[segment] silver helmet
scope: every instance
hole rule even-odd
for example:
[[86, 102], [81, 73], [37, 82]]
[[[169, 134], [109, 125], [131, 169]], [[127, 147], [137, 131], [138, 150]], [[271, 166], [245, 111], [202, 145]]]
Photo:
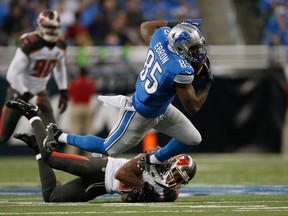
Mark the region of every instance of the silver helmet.
[[52, 43], [56, 42], [60, 34], [60, 17], [57, 11], [49, 9], [43, 11], [38, 15], [37, 22], [37, 26], [39, 33], [40, 36], [46, 41]]
[[204, 36], [203, 36], [198, 28], [190, 23], [183, 22], [179, 24], [172, 28], [168, 35], [169, 45], [173, 50], [174, 52], [187, 60], [191, 62], [198, 63], [202, 61], [205, 57], [208, 51], [204, 48], [205, 40]]
[[165, 181], [169, 188], [179, 188], [183, 185], [188, 183], [195, 175], [197, 170], [196, 163], [189, 155], [184, 154], [180, 154], [168, 160], [166, 164], [166, 168], [163, 177]]

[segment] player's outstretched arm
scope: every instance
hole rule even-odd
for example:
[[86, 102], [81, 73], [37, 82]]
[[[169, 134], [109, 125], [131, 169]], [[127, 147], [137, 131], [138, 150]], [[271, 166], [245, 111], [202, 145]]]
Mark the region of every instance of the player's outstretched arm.
[[148, 22], [143, 22], [140, 27], [141, 36], [145, 42], [145, 43], [149, 44], [151, 40], [153, 33], [154, 35], [155, 30], [161, 27], [167, 26], [168, 24], [168, 22], [164, 21], [146, 21]]

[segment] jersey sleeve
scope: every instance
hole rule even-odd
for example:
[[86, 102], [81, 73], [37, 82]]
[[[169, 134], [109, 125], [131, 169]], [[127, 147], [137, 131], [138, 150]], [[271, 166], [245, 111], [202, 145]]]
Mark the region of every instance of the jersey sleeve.
[[59, 90], [64, 90], [68, 88], [67, 73], [66, 67], [66, 63], [65, 56], [63, 56], [58, 62], [53, 72], [56, 84], [57, 84]]
[[27, 67], [29, 63], [29, 60], [27, 56], [20, 48], [17, 48], [15, 55], [9, 66], [6, 78], [8, 79], [6, 80], [10, 83], [11, 87], [22, 95], [24, 93], [28, 91], [28, 87], [24, 85], [24, 79], [23, 77]]
[[190, 71], [185, 71], [180, 73], [179, 73], [175, 76], [174, 81], [175, 82], [179, 84], [188, 84], [192, 82], [194, 78], [194, 76], [191, 71], [189, 72]]
[[[59, 90], [63, 90], [68, 88], [67, 72], [66, 65], [66, 61], [65, 54], [58, 62], [53, 72], [54, 74], [55, 81], [57, 85]], [[61, 35], [58, 40], [56, 44], [63, 52], [66, 52], [67, 46], [66, 40], [64, 36], [62, 35]]]

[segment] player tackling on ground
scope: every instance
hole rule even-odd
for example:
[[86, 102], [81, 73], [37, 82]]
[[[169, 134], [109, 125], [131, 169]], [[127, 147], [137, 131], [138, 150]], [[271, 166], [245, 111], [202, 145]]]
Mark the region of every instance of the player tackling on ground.
[[[166, 134], [172, 138], [166, 146], [156, 153], [152, 155], [147, 154], [144, 160], [139, 165], [145, 170], [151, 174], [157, 183], [165, 186], [167, 184], [164, 180], [161, 171], [162, 167], [161, 163], [166, 160], [178, 154], [190, 151], [193, 147], [201, 142], [201, 135], [188, 118], [175, 107], [171, 103], [176, 95], [178, 96], [187, 113], [197, 113], [206, 100], [213, 80], [208, 61], [206, 56], [207, 52], [204, 47], [205, 39], [197, 27], [199, 20], [191, 20], [178, 23], [173, 23], [162, 21], [157, 21], [145, 22], [141, 24], [141, 33], [144, 40], [149, 45], [143, 70], [139, 74], [136, 84], [136, 89], [132, 97], [118, 96], [99, 96], [99, 100], [107, 104], [119, 107], [119, 118], [106, 139], [91, 135], [83, 136], [63, 133], [55, 124], [50, 124], [48, 128], [48, 135], [44, 143], [46, 146], [55, 145], [55, 141], [59, 143], [67, 143], [85, 150], [111, 156], [116, 156], [121, 154], [139, 143], [147, 132], [153, 128], [159, 132]], [[196, 91], [191, 83], [197, 76], [201, 76], [204, 80], [203, 85]], [[203, 65], [199, 71], [195, 71], [191, 64]]]
[[[84, 157], [76, 155], [66, 154], [44, 149], [43, 141], [46, 136], [46, 130], [41, 120], [37, 114], [37, 107], [19, 99], [15, 99], [7, 102], [8, 107], [19, 112], [28, 119], [35, 132], [35, 136], [31, 134], [14, 134], [14, 137], [24, 141], [28, 146], [34, 150], [38, 164], [43, 196], [45, 202], [86, 202], [106, 193], [111, 194], [116, 193], [121, 194], [122, 201], [127, 202], [168, 202], [175, 201], [178, 197], [178, 189], [183, 185], [188, 183], [194, 176], [196, 172], [196, 163], [190, 156], [182, 154], [176, 156], [166, 161], [162, 171], [168, 188], [161, 187], [154, 182], [150, 175], [138, 166], [145, 154], [141, 154], [130, 160], [122, 158], [114, 158], [105, 156], [101, 157], [97, 156]], [[61, 170], [76, 175], [78, 177], [62, 185], [58, 185], [56, 179], [53, 169]], [[159, 149], [155, 149], [149, 153], [153, 153]]]

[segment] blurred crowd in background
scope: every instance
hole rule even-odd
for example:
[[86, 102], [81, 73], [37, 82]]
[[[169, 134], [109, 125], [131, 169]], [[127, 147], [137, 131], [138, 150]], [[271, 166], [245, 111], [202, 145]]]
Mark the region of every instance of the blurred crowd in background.
[[[14, 45], [21, 34], [34, 30], [37, 16], [43, 10], [47, 8], [52, 8], [57, 10], [61, 14], [62, 32], [66, 36], [68, 41], [68, 45], [108, 45], [106, 46], [115, 45], [142, 45], [143, 43], [139, 33], [139, 24], [146, 20], [162, 19], [170, 21], [177, 20], [182, 20], [201, 17], [196, 0], [147, 0], [143, 1], [137, 0], [2, 0], [0, 4], [0, 45]], [[261, 37], [258, 44], [273, 45], [288, 45], [288, 0], [248, 0], [255, 3], [261, 24], [259, 31], [261, 31]]]
[[286, 0], [259, 0], [259, 8], [262, 24], [262, 40], [263, 44], [268, 45], [283, 45], [287, 46], [288, 44], [288, 1]]
[[68, 45], [121, 45], [140, 45], [143, 43], [139, 33], [139, 24], [145, 20], [163, 19], [166, 20], [181, 20], [189, 18], [198, 17], [198, 11], [196, 5], [195, 0], [147, 0], [143, 1], [137, 0], [8, 0], [4, 0], [0, 5], [0, 45], [6, 45], [13, 44], [21, 34], [34, 30], [37, 17], [40, 12], [47, 8], [51, 8], [55, 9], [60, 13], [61, 21], [61, 29], [63, 34], [67, 36]]

